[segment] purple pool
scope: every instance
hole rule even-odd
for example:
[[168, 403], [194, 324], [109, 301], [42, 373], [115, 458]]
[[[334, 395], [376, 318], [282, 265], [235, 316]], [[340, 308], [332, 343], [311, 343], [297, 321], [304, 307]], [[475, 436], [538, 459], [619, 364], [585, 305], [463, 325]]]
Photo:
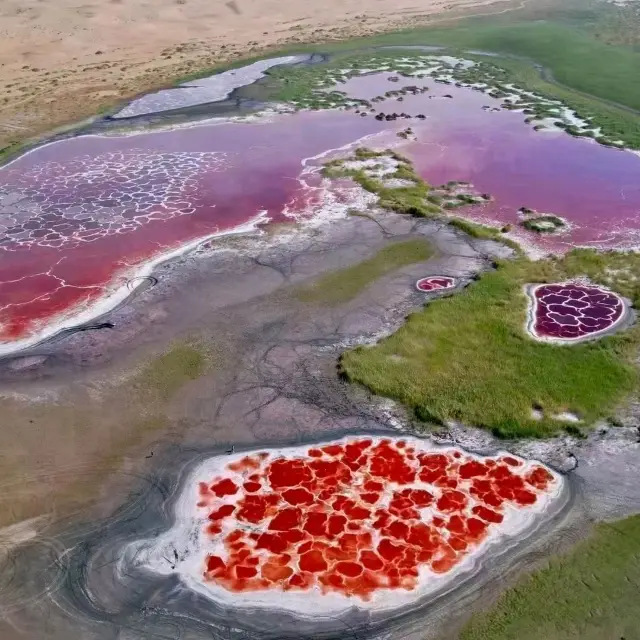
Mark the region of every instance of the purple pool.
[[611, 329], [623, 318], [625, 309], [624, 301], [614, 293], [594, 286], [571, 283], [532, 286], [529, 290], [532, 306], [530, 311], [529, 332], [538, 339], [568, 341], [584, 339]]

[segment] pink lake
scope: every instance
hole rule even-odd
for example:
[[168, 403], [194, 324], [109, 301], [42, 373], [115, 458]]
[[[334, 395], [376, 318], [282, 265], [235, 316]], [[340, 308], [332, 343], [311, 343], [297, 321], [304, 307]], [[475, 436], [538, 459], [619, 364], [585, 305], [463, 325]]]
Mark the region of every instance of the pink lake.
[[524, 206], [542, 213], [550, 213], [567, 219], [571, 225], [568, 231], [557, 235], [541, 234], [515, 229], [518, 236], [528, 244], [547, 252], [565, 252], [576, 246], [623, 249], [640, 248], [640, 157], [633, 152], [604, 147], [592, 140], [575, 138], [561, 131], [537, 131], [523, 122], [527, 115], [506, 110], [492, 111], [483, 107], [499, 108], [502, 101], [470, 89], [435, 83], [431, 79], [415, 80], [401, 77], [398, 83], [390, 83], [385, 79], [393, 74], [381, 74], [352, 79], [346, 86], [349, 94], [361, 98], [368, 98], [409, 85], [430, 87], [428, 92], [417, 96], [405, 95], [402, 102], [393, 99], [374, 104], [377, 111], [426, 115], [426, 120], [396, 120], [397, 128], [411, 126], [418, 140], [403, 144], [400, 150], [411, 159], [420, 175], [431, 184], [437, 185], [453, 180], [471, 182], [479, 193], [489, 193], [495, 198], [491, 204], [457, 210], [456, 214], [476, 221], [502, 225], [509, 223], [516, 226], [521, 220], [516, 211]]
[[[606, 248], [631, 248], [640, 245], [640, 158], [630, 152], [611, 149], [559, 132], [537, 132], [523, 122], [525, 115], [506, 111], [483, 110], [483, 106], [499, 107], [500, 101], [468, 89], [403, 78], [397, 83], [387, 82], [387, 74], [351, 79], [346, 90], [365, 99], [409, 85], [430, 86], [429, 92], [374, 104], [377, 111], [426, 115], [426, 120], [410, 119], [382, 122], [347, 111], [284, 114], [262, 122], [211, 124], [124, 137], [79, 137], [44, 146], [0, 169], [0, 354], [31, 344], [63, 327], [73, 326], [113, 306], [126, 288], [126, 282], [151, 261], [201, 239], [245, 225], [263, 214], [275, 223], [296, 215], [313, 216], [324, 210], [328, 195], [313, 167], [321, 165], [320, 155], [370, 136], [360, 144], [377, 147], [401, 143], [400, 150], [411, 158], [420, 174], [433, 185], [453, 180], [471, 181], [478, 192], [492, 194], [493, 203], [457, 210], [455, 214], [494, 224], [519, 223], [517, 209], [523, 206], [564, 217], [571, 225], [567, 232], [549, 237], [517, 229], [524, 242], [543, 251], [563, 252], [578, 244]], [[394, 134], [409, 125], [418, 139], [407, 143]]]

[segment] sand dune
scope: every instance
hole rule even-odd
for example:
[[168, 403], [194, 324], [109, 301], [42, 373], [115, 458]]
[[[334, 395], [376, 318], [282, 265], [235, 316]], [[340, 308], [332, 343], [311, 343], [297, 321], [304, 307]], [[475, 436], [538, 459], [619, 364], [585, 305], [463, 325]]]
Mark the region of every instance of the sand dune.
[[216, 0], [157, 0], [153, 2], [124, 0], [4, 0], [0, 9], [0, 148], [44, 132], [55, 126], [71, 122], [146, 89], [160, 86], [178, 76], [237, 57], [275, 46], [307, 41], [320, 41], [368, 34], [388, 28], [415, 25], [442, 13], [448, 14], [504, 11], [508, 1], [480, 0], [357, 0], [302, 3], [289, 0]]

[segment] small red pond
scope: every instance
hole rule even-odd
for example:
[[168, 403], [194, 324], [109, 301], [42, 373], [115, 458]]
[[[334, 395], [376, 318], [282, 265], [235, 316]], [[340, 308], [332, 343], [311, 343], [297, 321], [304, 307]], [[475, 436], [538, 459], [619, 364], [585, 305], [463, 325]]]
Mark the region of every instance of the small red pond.
[[205, 559], [204, 579], [235, 593], [273, 590], [334, 592], [368, 601], [375, 592], [385, 589], [415, 590], [423, 573], [447, 574], [500, 528], [505, 518], [531, 509], [557, 487], [557, 480], [544, 467], [508, 455], [479, 459], [455, 450], [419, 450], [409, 441], [361, 437], [298, 451], [291, 455], [274, 457], [267, 453], [250, 454], [227, 465], [225, 473], [200, 484], [198, 507], [208, 514], [207, 534], [212, 550]]
[[623, 300], [615, 294], [594, 286], [587, 286], [575, 283], [540, 285], [529, 289], [533, 304], [530, 313], [530, 329], [535, 337], [567, 341], [580, 339], [601, 333], [615, 326], [623, 316], [625, 306]]
[[434, 277], [426, 277], [421, 279], [416, 282], [416, 288], [420, 291], [427, 292], [436, 290], [449, 289], [455, 287], [455, 280], [456, 279], [444, 276], [438, 276]]

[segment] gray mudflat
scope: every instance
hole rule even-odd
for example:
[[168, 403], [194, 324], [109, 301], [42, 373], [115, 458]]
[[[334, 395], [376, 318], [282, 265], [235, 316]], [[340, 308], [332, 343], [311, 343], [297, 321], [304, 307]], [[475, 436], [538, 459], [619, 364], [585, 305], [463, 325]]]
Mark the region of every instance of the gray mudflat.
[[[100, 393], [99, 380], [106, 384], [122, 378], [124, 364], [143, 359], [179, 337], [193, 336], [221, 346], [212, 370], [186, 386], [170, 405], [170, 423], [151, 447], [126, 458], [126, 464], [115, 466], [94, 502], [79, 511], [36, 526], [37, 534], [29, 543], [7, 548], [0, 558], [0, 637], [7, 640], [46, 637], [55, 640], [133, 640], [151, 638], [238, 640], [425, 638], [455, 629], [473, 607], [496, 591], [518, 571], [577, 538], [592, 512], [593, 480], [569, 477], [565, 502], [529, 538], [492, 552], [461, 585], [388, 619], [358, 611], [312, 623], [277, 612], [221, 609], [188, 591], [177, 581], [141, 573], [123, 561], [122, 549], [128, 542], [163, 531], [170, 521], [172, 500], [183, 476], [203, 457], [230, 447], [309, 442], [353, 432], [394, 432], [412, 428], [401, 413], [338, 379], [336, 359], [347, 346], [374, 340], [398, 328], [408, 312], [426, 301], [413, 285], [420, 276], [453, 275], [463, 286], [506, 250], [500, 244], [468, 238], [445, 224], [382, 213], [374, 219], [354, 217], [308, 232], [259, 238], [230, 238], [157, 269], [157, 285], [137, 288], [126, 304], [99, 320], [114, 324], [112, 329], [68, 335], [0, 363], [0, 379], [6, 396], [37, 399]], [[292, 293], [292, 286], [310, 282], [323, 273], [360, 262], [390, 242], [420, 236], [430, 238], [439, 251], [429, 261], [401, 269], [375, 282], [354, 299], [338, 306], [303, 304]], [[494, 451], [497, 443], [484, 433], [462, 431], [440, 435], [482, 452]], [[636, 500], [640, 492], [625, 484], [626, 494], [617, 493], [616, 514]], [[563, 465], [556, 449], [539, 452], [541, 459]], [[599, 488], [598, 505], [614, 500]], [[596, 457], [587, 447], [584, 456]]]

